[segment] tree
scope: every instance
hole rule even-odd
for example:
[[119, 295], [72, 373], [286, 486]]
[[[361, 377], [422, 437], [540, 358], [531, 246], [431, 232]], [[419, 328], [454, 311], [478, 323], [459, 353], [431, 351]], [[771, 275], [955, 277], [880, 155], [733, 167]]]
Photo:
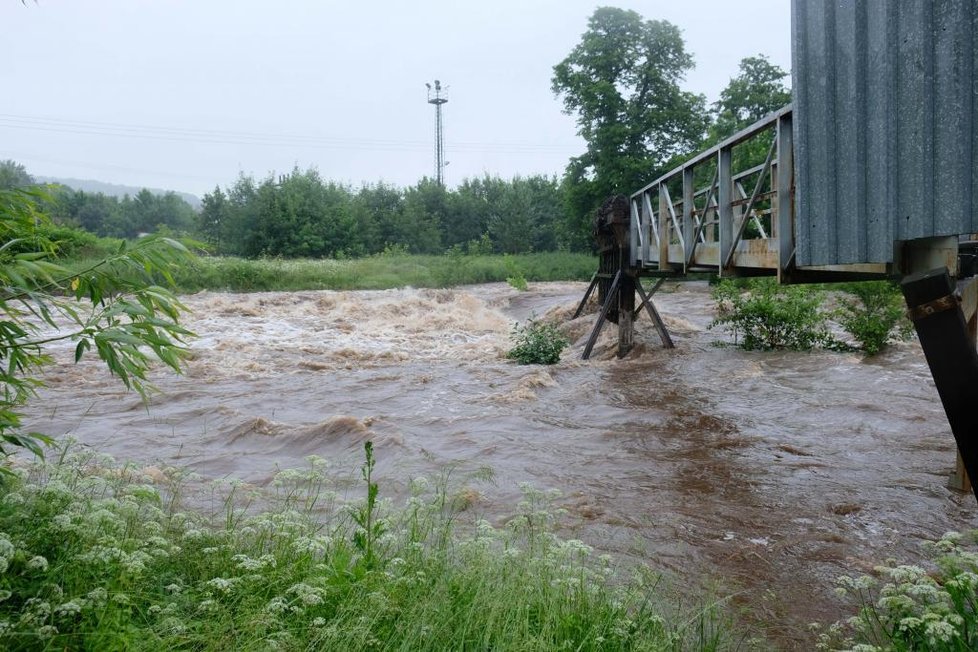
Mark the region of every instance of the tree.
[[[770, 63], [762, 54], [754, 57], [747, 57], [740, 62], [738, 76], [732, 78], [720, 95], [720, 99], [713, 106], [715, 118], [703, 147], [709, 147], [747, 127], [791, 101], [791, 94], [782, 81], [788, 74], [779, 67]], [[735, 171], [744, 171], [763, 164], [774, 141], [774, 131], [770, 130], [733, 148], [733, 167]], [[746, 237], [751, 238], [760, 235], [753, 221], [746, 226]], [[705, 166], [697, 173], [703, 176], [702, 183], [706, 184], [706, 178], [712, 174]], [[762, 217], [762, 222], [769, 229], [770, 217]], [[761, 200], [760, 205], [769, 200]]]
[[204, 195], [197, 221], [197, 232], [202, 235], [206, 243], [213, 245], [217, 254], [225, 253], [222, 245], [226, 247], [225, 234], [228, 227], [230, 208], [228, 199], [220, 187], [216, 186], [213, 192]]
[[398, 188], [382, 183], [374, 185], [363, 185], [352, 200], [352, 211], [356, 225], [356, 234], [365, 254], [374, 254], [382, 252], [386, 246], [399, 242], [399, 229], [403, 222], [404, 200], [403, 192]]
[[189, 332], [177, 323], [183, 306], [169, 291], [155, 284], [161, 279], [172, 282], [170, 270], [191, 255], [177, 242], [163, 238], [147, 238], [131, 246], [126, 244], [114, 255], [79, 271], [71, 271], [57, 262], [58, 244], [46, 236], [49, 218], [38, 209], [39, 203], [50, 199], [38, 191], [0, 190], [0, 391], [0, 456], [9, 455], [15, 447], [25, 447], [41, 455], [40, 445], [50, 440], [41, 434], [22, 432], [20, 410], [43, 384], [38, 372], [51, 361], [50, 344], [67, 340], [75, 343], [74, 357], [76, 362], [92, 350], [125, 385], [145, 396], [148, 387], [146, 375], [153, 357], [178, 371], [185, 351], [183, 343]]
[[587, 143], [586, 153], [572, 159], [567, 168], [564, 185], [572, 244], [576, 248], [588, 247], [591, 215], [604, 199], [611, 194], [633, 192], [665, 171], [665, 166], [677, 156], [687, 153], [700, 143], [707, 126], [705, 97], [680, 90], [679, 84], [693, 65], [692, 57], [687, 52], [679, 29], [668, 21], [644, 20], [637, 12], [603, 6], [595, 11], [580, 42], [569, 55], [554, 68], [552, 87], [555, 94], [563, 97], [564, 112], [577, 116], [578, 133]]
[[398, 243], [405, 245], [411, 253], [428, 254], [440, 253], [445, 250], [442, 241], [443, 226], [447, 219], [448, 193], [442, 185], [431, 179], [425, 177], [416, 186], [409, 188], [405, 191], [403, 219], [397, 230]]
[[4, 160], [0, 162], [0, 190], [30, 186], [36, 183], [35, 179], [27, 172], [24, 166], [12, 160]]
[[776, 65], [770, 63], [764, 55], [744, 58], [739, 64], [740, 74], [732, 79], [720, 95], [720, 99], [713, 106], [716, 119], [711, 129], [711, 136], [714, 141], [722, 140], [791, 102], [791, 92], [782, 82], [789, 74]]
[[293, 257], [315, 257], [345, 255], [360, 252], [355, 240], [356, 222], [351, 206], [352, 196], [347, 187], [333, 182], [323, 182], [316, 170], [301, 171], [295, 168], [291, 174], [280, 176], [277, 181], [271, 176], [259, 186], [253, 199], [256, 209], [256, 218], [245, 254], [250, 255], [267, 255]]

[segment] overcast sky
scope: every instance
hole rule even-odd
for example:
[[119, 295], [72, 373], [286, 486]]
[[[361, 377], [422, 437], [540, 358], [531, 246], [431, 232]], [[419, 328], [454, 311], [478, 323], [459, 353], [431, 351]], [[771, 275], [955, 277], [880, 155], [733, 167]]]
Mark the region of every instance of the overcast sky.
[[[571, 0], [401, 1], [221, 0], [40, 0], [36, 2], [0, 1], [0, 159], [14, 158], [35, 175], [74, 177], [202, 193], [233, 182], [239, 172], [258, 176], [313, 166], [325, 177], [353, 184], [381, 181], [407, 186], [434, 172], [434, 107], [426, 103], [425, 83], [438, 79], [449, 88], [444, 117], [448, 184], [487, 173], [503, 176], [561, 173], [569, 157], [582, 152], [572, 116], [565, 116], [550, 89], [552, 69], [577, 43], [593, 10], [606, 3]], [[647, 0], [610, 3], [679, 25], [697, 64], [685, 87], [715, 100], [743, 57], [763, 53], [787, 71], [790, 67], [790, 0]]]

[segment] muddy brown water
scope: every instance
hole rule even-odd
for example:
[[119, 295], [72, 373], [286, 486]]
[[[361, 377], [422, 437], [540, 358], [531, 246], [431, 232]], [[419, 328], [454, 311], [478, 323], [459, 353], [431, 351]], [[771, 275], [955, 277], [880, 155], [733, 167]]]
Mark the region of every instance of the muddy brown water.
[[[189, 327], [199, 334], [184, 377], [157, 370], [153, 377], [160, 390], [147, 409], [93, 362], [71, 365], [68, 347], [28, 414], [27, 427], [56, 435], [67, 435], [121, 458], [183, 466], [210, 478], [232, 476], [262, 486], [278, 469], [302, 466], [304, 456], [315, 454], [356, 468], [364, 439], [375, 441], [382, 491], [397, 493], [412, 475], [429, 475], [448, 464], [489, 465], [496, 481], [478, 485], [477, 509], [497, 519], [513, 512], [520, 482], [561, 491], [570, 531], [602, 549], [645, 562], [690, 586], [713, 580], [753, 613], [752, 624], [779, 647], [803, 649], [811, 644], [806, 623], [844, 615], [832, 589], [835, 576], [864, 572], [888, 558], [919, 560], [921, 542], [948, 531], [978, 527], [974, 498], [945, 488], [954, 457], [953, 440], [918, 344], [901, 343], [873, 360], [842, 353], [751, 353], [713, 345], [728, 336], [706, 329], [714, 315], [708, 287], [700, 283], [669, 284], [655, 298], [677, 346], [664, 351], [649, 323], [639, 318], [636, 350], [625, 360], [613, 359], [614, 329], [606, 329], [590, 362], [577, 360], [594, 315], [568, 321], [585, 284], [533, 284], [525, 294], [499, 283], [448, 290], [231, 294], [207, 292], [187, 297]], [[522, 367], [505, 360], [511, 325], [533, 314], [558, 318], [575, 344], [554, 367]]]

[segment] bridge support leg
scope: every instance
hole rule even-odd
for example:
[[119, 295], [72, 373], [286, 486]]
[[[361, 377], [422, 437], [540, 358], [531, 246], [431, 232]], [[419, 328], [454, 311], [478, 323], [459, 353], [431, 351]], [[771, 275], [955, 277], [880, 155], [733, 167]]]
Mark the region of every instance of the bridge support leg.
[[[973, 408], [978, 402], [978, 354], [963, 313], [954, 294], [955, 286], [945, 267], [912, 275], [902, 281], [902, 289], [917, 333], [958, 447], [961, 462], [968, 477], [978, 477], [978, 412]], [[972, 486], [971, 490], [978, 500], [978, 488]]]
[[619, 287], [621, 282], [622, 272], [619, 270], [616, 274], [606, 297], [600, 313], [586, 343], [582, 356], [583, 361], [589, 359], [591, 353], [594, 345], [606, 320], [613, 301], [617, 300]]
[[618, 358], [624, 358], [631, 350], [634, 344], [635, 291], [638, 285], [638, 279], [630, 274], [626, 273], [622, 275], [622, 281], [619, 289], [618, 306]]
[[595, 272], [592, 276], [590, 283], [585, 293], [572, 318], [572, 319], [577, 319], [582, 313], [593, 291], [598, 284], [599, 272]]
[[636, 288], [642, 300], [639, 308], [635, 310], [635, 316], [638, 315], [643, 307], [646, 309], [662, 341], [665, 348], [674, 348], [674, 344], [668, 331], [653, 303], [651, 297], [657, 292], [664, 282], [665, 278], [660, 278], [655, 284], [648, 294], [646, 294], [639, 279], [637, 277], [635, 281]]
[[[978, 278], [973, 277], [958, 283], [958, 292], [961, 298], [961, 308], [967, 327], [968, 334], [972, 347], [976, 346], [976, 340], [978, 340]], [[948, 481], [948, 487], [963, 492], [972, 492], [972, 486], [970, 478], [965, 468], [963, 459], [959, 451], [956, 457], [955, 469], [951, 474]]]

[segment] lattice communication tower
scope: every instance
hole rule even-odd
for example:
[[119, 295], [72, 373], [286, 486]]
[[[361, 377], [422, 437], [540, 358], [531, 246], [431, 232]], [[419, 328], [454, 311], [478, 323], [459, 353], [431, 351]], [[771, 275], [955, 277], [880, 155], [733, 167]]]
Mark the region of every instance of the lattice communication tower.
[[435, 151], [435, 174], [438, 185], [444, 185], [444, 169], [447, 164], [444, 159], [443, 125], [442, 114], [442, 106], [449, 101], [443, 94], [446, 89], [443, 89], [439, 80], [434, 80], [434, 86], [426, 83], [428, 91], [428, 103], [434, 105], [436, 110]]

